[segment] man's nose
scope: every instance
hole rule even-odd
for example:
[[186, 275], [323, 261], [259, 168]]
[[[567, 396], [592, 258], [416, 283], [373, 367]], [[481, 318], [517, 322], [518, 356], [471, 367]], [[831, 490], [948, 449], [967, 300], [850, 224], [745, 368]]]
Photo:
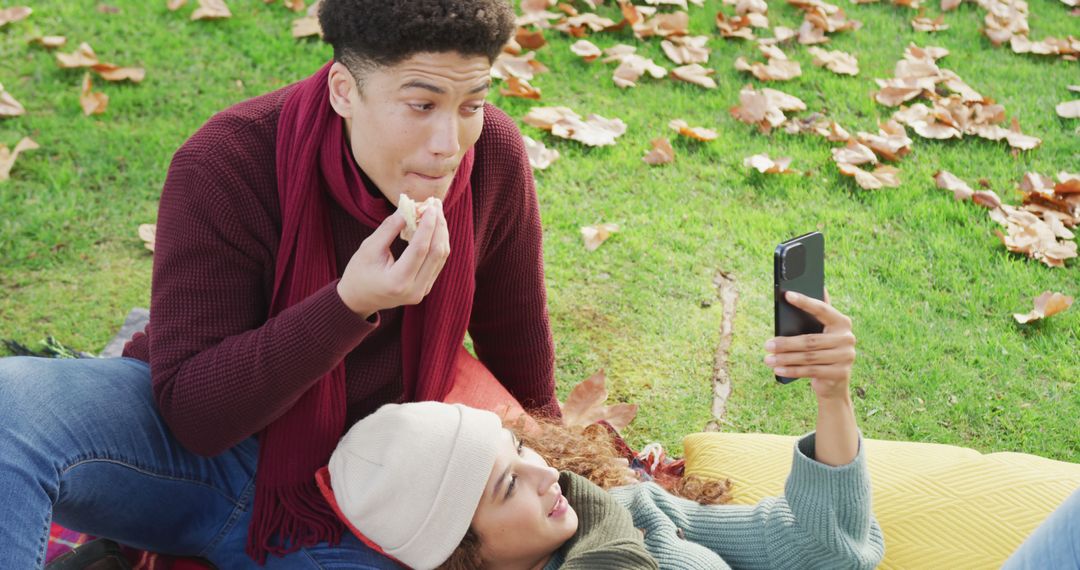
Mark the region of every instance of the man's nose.
[[429, 149], [432, 154], [443, 157], [449, 157], [457, 155], [461, 147], [459, 138], [461, 130], [457, 116], [450, 116], [439, 119], [432, 132], [429, 142]]

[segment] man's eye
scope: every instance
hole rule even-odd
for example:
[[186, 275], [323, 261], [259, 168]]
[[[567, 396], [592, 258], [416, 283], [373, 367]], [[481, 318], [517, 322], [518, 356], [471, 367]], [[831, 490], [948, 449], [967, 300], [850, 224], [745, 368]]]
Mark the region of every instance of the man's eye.
[[434, 105], [429, 103], [423, 103], [419, 104], [409, 104], [412, 108], [418, 111], [428, 111], [434, 108]]
[[468, 114], [475, 114], [479, 112], [483, 109], [483, 105], [482, 104], [478, 105], [471, 105], [464, 108]]

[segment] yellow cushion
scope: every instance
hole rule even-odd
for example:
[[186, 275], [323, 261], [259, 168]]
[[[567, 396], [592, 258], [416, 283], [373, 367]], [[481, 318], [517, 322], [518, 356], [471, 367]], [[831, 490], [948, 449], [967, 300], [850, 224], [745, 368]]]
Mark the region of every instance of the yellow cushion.
[[[887, 546], [881, 569], [948, 568], [998, 568], [1041, 521], [1080, 486], [1080, 464], [1065, 463], [1027, 454], [1002, 452], [984, 455], [972, 449], [946, 445], [864, 439], [873, 490], [873, 510], [883, 530]], [[716, 478], [728, 478], [734, 483], [734, 503], [753, 504], [765, 497], [781, 495], [789, 471], [795, 437], [764, 434], [701, 433], [689, 435], [683, 440], [687, 474]]]

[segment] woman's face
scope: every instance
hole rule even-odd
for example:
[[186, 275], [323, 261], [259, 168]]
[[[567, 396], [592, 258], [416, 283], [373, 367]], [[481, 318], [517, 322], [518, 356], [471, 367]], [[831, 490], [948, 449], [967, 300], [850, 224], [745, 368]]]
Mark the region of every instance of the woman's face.
[[507, 429], [499, 433], [499, 451], [479, 505], [473, 519], [471, 528], [479, 537], [485, 568], [532, 568], [547, 560], [559, 547], [573, 536], [577, 529], [578, 521], [576, 513], [563, 496], [558, 481], [558, 471], [547, 465], [546, 461], [531, 449], [522, 446], [519, 440]]

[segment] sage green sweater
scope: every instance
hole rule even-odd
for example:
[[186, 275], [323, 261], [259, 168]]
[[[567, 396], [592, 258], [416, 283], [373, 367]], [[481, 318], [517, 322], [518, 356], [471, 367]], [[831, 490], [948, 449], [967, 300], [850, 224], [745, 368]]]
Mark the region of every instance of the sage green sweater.
[[703, 505], [673, 496], [655, 483], [642, 483], [613, 489], [608, 493], [575, 473], [563, 472], [560, 479], [565, 495], [579, 516], [579, 530], [553, 557], [544, 570], [675, 569], [679, 570], [817, 568], [874, 568], [884, 556], [883, 534], [871, 511], [870, 483], [861, 444], [857, 457], [848, 465], [833, 467], [814, 461], [815, 436], [812, 432], [797, 442], [784, 496], [764, 499], [756, 505]]

